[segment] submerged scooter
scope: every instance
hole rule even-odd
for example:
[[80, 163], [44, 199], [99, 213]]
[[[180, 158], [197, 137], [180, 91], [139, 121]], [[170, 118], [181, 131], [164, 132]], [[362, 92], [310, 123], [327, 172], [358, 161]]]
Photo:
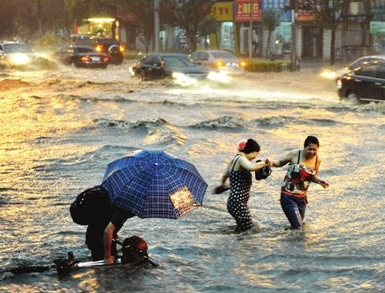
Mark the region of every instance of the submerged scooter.
[[[127, 238], [122, 242], [115, 240], [116, 243], [122, 246], [122, 255], [116, 259], [115, 264], [128, 264], [128, 263], [136, 265], [145, 263], [149, 263], [156, 268], [158, 265], [150, 259], [147, 252], [148, 248], [146, 241], [142, 238], [138, 236], [133, 236], [128, 238]], [[72, 270], [77, 268], [81, 268], [97, 266], [101, 266], [105, 265], [104, 260], [83, 262], [75, 259], [73, 253], [69, 251], [67, 259], [58, 259], [54, 260], [53, 266], [57, 271], [59, 276], [63, 276], [68, 274]]]
[[[41, 266], [37, 265], [31, 266], [20, 266], [13, 268], [3, 270], [2, 273], [9, 272], [15, 274], [38, 272], [43, 272], [55, 267], [59, 277], [67, 276], [72, 271], [81, 268], [100, 266], [105, 266], [104, 260], [94, 261], [82, 261], [75, 258], [73, 252], [68, 252], [67, 258], [55, 259], [53, 263], [54, 264]], [[127, 238], [122, 242], [118, 240], [115, 240], [117, 244], [121, 245], [122, 254], [117, 257], [115, 264], [127, 264], [138, 265], [148, 263], [157, 268], [158, 264], [151, 260], [147, 253], [148, 249], [146, 241], [142, 238], [138, 236], [133, 236], [128, 238]]]

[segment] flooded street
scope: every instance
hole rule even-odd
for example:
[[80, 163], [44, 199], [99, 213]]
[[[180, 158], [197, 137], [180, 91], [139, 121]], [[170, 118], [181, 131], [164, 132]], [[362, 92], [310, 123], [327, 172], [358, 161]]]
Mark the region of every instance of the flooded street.
[[[357, 104], [339, 101], [333, 82], [322, 78], [313, 70], [290, 73], [250, 73], [228, 85], [202, 84], [197, 88], [181, 88], [169, 81], [145, 82], [129, 77], [128, 63], [103, 70], [74, 69], [67, 66], [55, 71], [0, 71], [0, 183], [0, 222], [1, 226], [0, 259], [3, 269], [20, 266], [50, 265], [55, 258], [65, 257], [70, 250], [78, 258], [90, 260], [90, 253], [84, 243], [86, 227], [75, 224], [69, 215], [69, 205], [82, 190], [100, 184], [108, 163], [129, 153], [142, 149], [160, 149], [193, 163], [209, 185], [203, 206], [178, 220], [130, 218], [119, 233], [121, 238], [139, 234], [147, 241], [150, 255], [159, 267], [121, 265], [79, 269], [60, 279], [54, 269], [43, 272], [15, 275], [8, 273], [0, 274], [0, 292], [286, 292], [383, 292], [385, 284], [384, 188], [385, 158], [382, 154], [385, 143], [385, 106], [381, 104]], [[306, 135], [316, 135], [320, 141], [319, 155], [322, 159], [319, 177], [329, 182], [331, 186], [325, 190], [317, 184], [309, 188], [309, 202], [303, 231], [285, 231], [288, 224], [279, 204], [280, 186], [287, 167], [275, 168], [267, 181], [253, 181], [249, 206], [257, 227], [253, 231], [241, 234], [232, 233], [236, 223], [226, 210], [227, 193], [213, 195], [210, 190], [217, 185], [228, 162], [236, 152], [237, 142], [243, 138], [254, 138], [261, 146], [260, 159], [279, 159], [291, 149], [302, 148]]]

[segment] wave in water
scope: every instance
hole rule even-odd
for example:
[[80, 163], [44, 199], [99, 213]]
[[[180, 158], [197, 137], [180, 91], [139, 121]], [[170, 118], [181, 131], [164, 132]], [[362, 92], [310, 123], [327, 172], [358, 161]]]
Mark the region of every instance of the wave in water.
[[93, 122], [98, 126], [105, 127], [122, 128], [141, 129], [145, 129], [147, 130], [155, 128], [172, 127], [174, 126], [169, 123], [164, 119], [160, 118], [156, 119], [158, 120], [148, 121], [149, 120], [143, 121], [143, 120], [132, 122], [122, 120], [108, 119], [103, 118], [99, 119], [95, 119]]
[[210, 129], [215, 128], [215, 129], [222, 128], [236, 129], [240, 131], [244, 128], [247, 123], [241, 118], [234, 117], [230, 116], [225, 116], [210, 120], [206, 120], [190, 126], [192, 128], [206, 128]]

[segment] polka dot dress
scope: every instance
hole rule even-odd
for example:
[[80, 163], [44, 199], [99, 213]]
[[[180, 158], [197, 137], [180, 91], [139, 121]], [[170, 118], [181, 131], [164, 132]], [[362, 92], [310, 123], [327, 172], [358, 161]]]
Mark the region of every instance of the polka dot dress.
[[237, 231], [241, 232], [249, 229], [253, 227], [253, 223], [249, 209], [247, 205], [250, 195], [250, 190], [252, 182], [252, 177], [250, 171], [243, 170], [241, 171], [232, 171], [229, 173], [230, 181], [230, 195], [228, 199], [227, 206], [228, 212], [233, 216], [236, 221], [237, 225]]

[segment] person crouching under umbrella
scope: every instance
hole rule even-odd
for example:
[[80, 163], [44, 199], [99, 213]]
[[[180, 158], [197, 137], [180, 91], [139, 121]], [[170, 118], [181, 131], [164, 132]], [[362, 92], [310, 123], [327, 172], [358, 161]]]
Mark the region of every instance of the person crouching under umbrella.
[[88, 247], [91, 251], [92, 259], [95, 261], [104, 259], [105, 263], [109, 265], [114, 263], [117, 255], [116, 243], [113, 239], [117, 239], [117, 234], [124, 224], [128, 218], [134, 217], [135, 215], [127, 211], [121, 209], [114, 206], [111, 206], [109, 213], [109, 217], [103, 219], [99, 222], [91, 224], [88, 226], [86, 234], [86, 243]]

